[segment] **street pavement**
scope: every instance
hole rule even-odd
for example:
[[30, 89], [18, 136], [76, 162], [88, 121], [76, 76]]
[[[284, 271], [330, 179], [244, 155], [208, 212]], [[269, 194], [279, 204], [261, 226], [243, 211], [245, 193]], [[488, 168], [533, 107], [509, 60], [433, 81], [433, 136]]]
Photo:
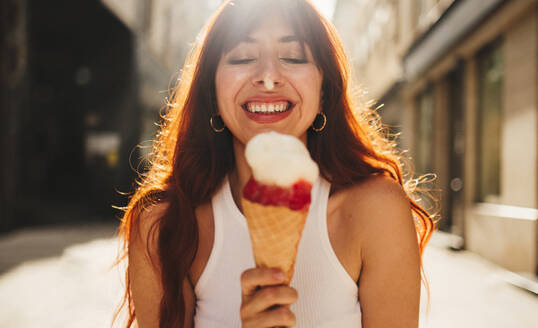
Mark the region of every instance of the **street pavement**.
[[424, 266], [431, 290], [430, 312], [428, 314], [427, 298], [423, 288], [421, 300], [421, 312], [420, 327], [437, 328], [471, 327], [476, 328], [538, 328], [538, 296], [527, 291], [518, 288], [506, 282], [508, 272], [473, 253], [465, 251], [454, 252], [448, 249], [447, 239], [440, 233], [436, 233], [426, 250], [424, 256]]
[[[112, 316], [122, 296], [122, 276], [120, 267], [111, 267], [119, 245], [114, 237], [116, 226], [100, 224], [93, 225], [39, 228], [22, 230], [0, 236], [0, 328], [61, 328], [65, 327], [78, 328], [110, 327]], [[420, 327], [443, 328], [447, 327], [500, 328], [538, 328], [538, 296], [508, 284], [505, 280], [505, 271], [476, 255], [465, 251], [455, 252], [447, 249], [443, 234], [439, 233], [433, 239], [424, 256], [424, 264], [431, 290], [429, 309], [426, 294], [423, 290]]]

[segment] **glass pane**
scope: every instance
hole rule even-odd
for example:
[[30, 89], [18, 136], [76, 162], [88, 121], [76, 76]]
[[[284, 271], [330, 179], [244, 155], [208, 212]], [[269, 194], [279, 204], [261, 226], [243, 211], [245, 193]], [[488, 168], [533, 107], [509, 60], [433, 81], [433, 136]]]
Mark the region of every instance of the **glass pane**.
[[432, 172], [433, 166], [433, 136], [434, 114], [434, 102], [432, 89], [428, 88], [419, 96], [418, 100], [417, 123], [417, 157], [416, 159], [417, 173], [422, 174]]
[[478, 158], [479, 196], [479, 201], [492, 202], [497, 202], [500, 192], [500, 165], [502, 116], [503, 61], [501, 44], [497, 44], [487, 48], [479, 55], [478, 62], [479, 101], [478, 134], [479, 151]]

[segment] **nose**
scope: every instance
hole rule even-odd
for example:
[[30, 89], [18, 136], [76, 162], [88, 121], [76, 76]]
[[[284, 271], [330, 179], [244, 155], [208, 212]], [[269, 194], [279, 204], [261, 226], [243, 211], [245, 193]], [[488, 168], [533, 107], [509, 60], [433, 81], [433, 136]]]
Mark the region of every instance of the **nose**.
[[273, 59], [269, 58], [264, 59], [260, 61], [258, 69], [253, 77], [252, 82], [254, 86], [265, 89], [269, 91], [282, 86], [284, 81], [280, 68], [279, 62]]

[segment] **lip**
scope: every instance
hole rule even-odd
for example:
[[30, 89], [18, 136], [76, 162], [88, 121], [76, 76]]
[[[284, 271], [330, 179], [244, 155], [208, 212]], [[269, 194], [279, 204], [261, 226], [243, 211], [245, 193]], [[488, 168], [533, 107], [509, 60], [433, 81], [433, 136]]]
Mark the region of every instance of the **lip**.
[[[291, 99], [280, 96], [256, 96], [258, 97], [253, 97], [246, 100], [241, 107], [244, 111], [247, 117], [252, 120], [258, 123], [265, 124], [270, 123], [274, 123], [284, 119], [290, 115], [295, 108], [296, 104]], [[246, 104], [250, 102], [277, 102], [280, 101], [287, 101], [290, 105], [289, 109], [283, 112], [263, 113], [253, 113], [247, 110]]]
[[295, 106], [293, 103], [290, 108], [284, 112], [266, 113], [253, 113], [243, 108], [244, 111], [247, 117], [252, 120], [258, 123], [274, 123], [284, 119], [291, 114], [292, 111], [294, 110]]
[[246, 99], [243, 103], [243, 105], [249, 102], [269, 102], [286, 101], [291, 103], [294, 104], [294, 101], [286, 97], [279, 95], [259, 95], [261, 96], [256, 96]]

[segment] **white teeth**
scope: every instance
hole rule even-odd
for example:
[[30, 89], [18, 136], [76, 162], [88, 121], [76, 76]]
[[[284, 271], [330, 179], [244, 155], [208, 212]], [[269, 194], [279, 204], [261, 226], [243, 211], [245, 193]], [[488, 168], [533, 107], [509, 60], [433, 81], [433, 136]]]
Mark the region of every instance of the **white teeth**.
[[247, 103], [246, 107], [249, 112], [256, 113], [268, 113], [283, 112], [287, 110], [289, 105], [289, 104], [285, 102], [271, 103], [257, 103], [251, 102], [253, 103]]

